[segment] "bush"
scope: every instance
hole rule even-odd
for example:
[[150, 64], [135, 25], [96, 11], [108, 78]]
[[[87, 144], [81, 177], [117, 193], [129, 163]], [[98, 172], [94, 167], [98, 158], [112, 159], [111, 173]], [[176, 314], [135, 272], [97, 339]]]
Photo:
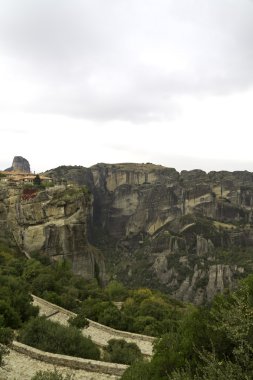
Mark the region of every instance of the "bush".
[[166, 318], [167, 316], [171, 311], [169, 306], [161, 298], [155, 297], [154, 296], [147, 299], [143, 300], [140, 305], [139, 312], [140, 315], [145, 316], [149, 316], [154, 318], [158, 320], [162, 320]]
[[142, 360], [143, 357], [139, 348], [135, 343], [128, 343], [124, 340], [123, 340], [112, 339], [108, 341], [108, 345], [106, 348], [106, 352], [108, 356], [108, 361], [116, 363], [127, 364], [132, 364], [138, 361]]
[[125, 371], [121, 379], [122, 380], [153, 380], [149, 363], [143, 362], [136, 362]]
[[43, 273], [39, 274], [33, 279], [32, 284], [32, 288], [33, 292], [39, 296], [42, 296], [45, 291], [55, 291], [56, 287], [56, 285], [54, 277], [52, 273]]
[[158, 333], [159, 327], [159, 323], [155, 318], [148, 316], [139, 316], [134, 319], [133, 327], [134, 331], [135, 331], [138, 333], [140, 332], [146, 335], [149, 335], [154, 336]]
[[74, 317], [69, 319], [68, 321], [70, 325], [77, 327], [75, 328], [81, 329], [89, 326], [89, 323], [85, 316], [81, 313]]
[[124, 323], [121, 312], [118, 310], [116, 306], [112, 304], [113, 305], [108, 305], [108, 307], [99, 314], [98, 321], [99, 323], [104, 324], [113, 328], [119, 329], [122, 330], [125, 328]]
[[6, 327], [10, 327], [15, 329], [20, 327], [23, 322], [27, 320], [32, 316], [38, 315], [38, 309], [32, 306], [32, 298], [28, 292], [28, 285], [21, 279], [17, 278], [13, 276], [0, 275], [0, 316], [1, 314], [3, 319], [2, 324]]
[[[12, 330], [10, 328], [6, 328], [0, 327], [0, 367], [3, 365], [3, 357], [8, 354], [8, 345], [12, 342], [13, 338], [14, 335]], [[1, 326], [1, 320], [0, 322], [0, 326]]]
[[0, 345], [0, 367], [3, 366], [4, 362], [3, 360], [4, 356], [8, 354], [9, 352], [9, 351], [6, 346], [5, 346], [1, 344]]
[[20, 327], [21, 323], [20, 315], [18, 313], [8, 302], [4, 300], [0, 300], [0, 315], [2, 316], [3, 320], [3, 324], [6, 328], [8, 326], [15, 329]]
[[124, 285], [119, 282], [115, 280], [114, 280], [110, 282], [105, 289], [105, 291], [108, 295], [109, 299], [115, 301], [122, 301], [126, 299], [128, 294], [128, 292]]
[[23, 343], [34, 347], [44, 351], [90, 359], [99, 360], [100, 356], [99, 348], [89, 339], [83, 336], [77, 328], [71, 326], [67, 327], [61, 325], [55, 322], [48, 320], [44, 317], [38, 317], [30, 320], [20, 331], [19, 340]]
[[56, 370], [52, 371], [54, 372], [48, 371], [40, 371], [35, 374], [31, 379], [32, 380], [74, 380], [74, 376], [70, 374], [68, 374], [65, 376]]

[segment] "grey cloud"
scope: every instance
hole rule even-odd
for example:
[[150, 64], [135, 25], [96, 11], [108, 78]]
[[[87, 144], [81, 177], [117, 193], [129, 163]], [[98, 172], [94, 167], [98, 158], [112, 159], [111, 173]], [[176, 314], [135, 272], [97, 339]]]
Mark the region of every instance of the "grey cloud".
[[225, 94], [246, 89], [253, 85], [253, 55], [252, 46], [253, 24], [253, 3], [247, 0], [179, 0], [126, 0], [71, 0], [22, 0], [0, 0], [1, 9], [0, 20], [0, 53], [13, 59], [12, 70], [23, 79], [37, 85], [38, 91], [33, 101], [25, 105], [26, 111], [57, 113], [90, 119], [150, 120], [176, 117], [180, 109], [175, 96], [182, 95], [200, 95]]

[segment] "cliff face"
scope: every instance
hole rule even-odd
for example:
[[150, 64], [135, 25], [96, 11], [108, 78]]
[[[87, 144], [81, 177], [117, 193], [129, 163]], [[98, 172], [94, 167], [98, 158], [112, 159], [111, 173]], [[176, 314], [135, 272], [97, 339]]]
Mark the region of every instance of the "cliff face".
[[[74, 182], [86, 184], [94, 196], [93, 230], [97, 232], [93, 242], [100, 246], [105, 252], [109, 272], [132, 286], [143, 285], [162, 289], [179, 298], [197, 303], [209, 301], [216, 293], [235, 286], [236, 280], [244, 274], [252, 270], [253, 244], [252, 214], [253, 202], [253, 174], [248, 172], [214, 172], [206, 173], [200, 170], [178, 172], [174, 169], [150, 164], [98, 164], [89, 169], [78, 167], [61, 167], [47, 173], [55, 177], [63, 177]], [[102, 238], [104, 233], [112, 238], [109, 242]]]
[[49, 256], [53, 260], [64, 258], [68, 259], [72, 264], [74, 272], [88, 278], [93, 278], [97, 275], [103, 283], [105, 276], [104, 262], [101, 252], [89, 244], [88, 237], [88, 225], [92, 209], [92, 203], [90, 195], [81, 188], [75, 187], [69, 187], [67, 188], [58, 186], [41, 191], [32, 191], [15, 187], [6, 187], [0, 189], [0, 222], [2, 239], [8, 237], [9, 241], [13, 240], [20, 248], [28, 254], [35, 252], [39, 252]]
[[117, 238], [122, 238], [140, 233], [145, 233], [152, 235], [163, 226], [186, 214], [196, 214], [219, 221], [232, 222], [251, 222], [252, 218], [253, 194], [253, 174], [246, 172], [236, 172], [232, 173], [226, 172], [212, 172], [208, 174], [200, 170], [196, 170], [189, 172], [183, 171], [180, 175], [176, 170], [150, 164], [142, 165], [133, 164], [111, 165], [100, 165], [91, 168], [93, 179], [93, 190], [96, 202], [94, 206], [98, 215], [97, 222], [107, 227], [110, 234]]

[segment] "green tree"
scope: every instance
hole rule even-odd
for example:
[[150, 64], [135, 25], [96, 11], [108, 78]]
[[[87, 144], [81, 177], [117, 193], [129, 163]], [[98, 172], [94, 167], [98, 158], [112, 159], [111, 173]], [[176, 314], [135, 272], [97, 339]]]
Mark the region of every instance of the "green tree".
[[4, 363], [4, 356], [8, 354], [9, 352], [8, 347], [12, 341], [14, 336], [14, 335], [13, 331], [9, 328], [2, 327], [2, 323], [1, 314], [0, 317], [0, 368]]
[[42, 183], [41, 180], [40, 176], [37, 174], [34, 179], [33, 182], [34, 185], [40, 187]]
[[128, 292], [126, 288], [125, 288], [123, 284], [115, 280], [114, 280], [110, 282], [109, 283], [105, 289], [105, 291], [108, 295], [109, 299], [113, 301], [121, 301], [125, 300], [128, 294]]
[[133, 364], [134, 362], [142, 360], [143, 357], [139, 348], [135, 343], [129, 343], [124, 340], [120, 339], [119, 340], [115, 339], [112, 339], [108, 341], [108, 345], [105, 350], [108, 356], [108, 361], [115, 363], [128, 364]]
[[121, 378], [121, 380], [156, 380], [151, 376], [153, 376], [152, 371], [150, 364], [150, 363], [138, 361], [139, 362], [136, 362], [127, 369], [124, 373]]
[[73, 326], [77, 327], [78, 329], [82, 329], [89, 326], [89, 323], [87, 319], [86, 320], [86, 316], [81, 313], [80, 313], [75, 317], [73, 317], [68, 320], [69, 323]]

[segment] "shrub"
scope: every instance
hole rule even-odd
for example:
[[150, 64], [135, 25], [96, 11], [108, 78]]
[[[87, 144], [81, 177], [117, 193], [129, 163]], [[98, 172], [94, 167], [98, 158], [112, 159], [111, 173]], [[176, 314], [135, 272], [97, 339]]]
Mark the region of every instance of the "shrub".
[[105, 291], [108, 295], [110, 300], [117, 301], [121, 301], [125, 300], [128, 294], [128, 292], [124, 285], [119, 282], [115, 280], [109, 283], [105, 289]]
[[[0, 367], [3, 365], [3, 357], [8, 354], [8, 345], [12, 342], [13, 338], [14, 335], [12, 330], [10, 328], [6, 328], [0, 327]], [[0, 326], [1, 326], [1, 320], [0, 322]]]
[[3, 358], [5, 358], [3, 357], [9, 353], [9, 351], [6, 346], [5, 346], [1, 344], [0, 345], [0, 367], [3, 366], [4, 362]]
[[90, 326], [89, 325], [89, 323], [85, 316], [81, 313], [75, 317], [71, 318], [68, 320], [69, 324], [78, 328], [78, 329], [82, 329], [82, 328]]
[[136, 362], [125, 371], [121, 379], [122, 380], [148, 380], [152, 379], [152, 375], [150, 367], [150, 364], [145, 362]]
[[151, 297], [148, 299], [146, 299], [141, 302], [139, 310], [139, 314], [143, 316], [149, 316], [154, 318], [158, 320], [162, 320], [165, 319], [170, 312], [170, 307], [161, 298]]
[[4, 300], [0, 300], [0, 315], [2, 316], [3, 320], [3, 324], [6, 328], [8, 326], [15, 329], [20, 327], [21, 323], [20, 315], [18, 313], [8, 302]]
[[38, 309], [32, 306], [32, 298], [28, 292], [28, 285], [21, 279], [15, 277], [11, 275], [8, 276], [4, 275], [0, 275], [0, 313], [4, 319], [4, 327], [19, 328], [22, 322], [26, 321], [29, 317], [38, 314]]
[[99, 323], [104, 324], [113, 328], [119, 329], [121, 330], [125, 328], [121, 313], [117, 308], [115, 305], [108, 305], [108, 307], [99, 314], [98, 321]]
[[143, 357], [139, 348], [135, 343], [129, 343], [124, 340], [123, 340], [112, 339], [108, 341], [108, 345], [106, 348], [106, 352], [108, 356], [108, 361], [116, 363], [127, 364], [133, 364], [134, 362], [142, 360]]
[[65, 376], [56, 370], [52, 371], [40, 371], [35, 374], [31, 379], [32, 380], [74, 380], [74, 376], [70, 374], [66, 374], [66, 376]]
[[134, 331], [149, 335], [154, 336], [157, 334], [159, 328], [158, 327], [159, 322], [154, 318], [149, 316], [139, 316], [134, 319], [133, 327]]
[[54, 277], [52, 273], [43, 273], [39, 274], [33, 279], [32, 284], [32, 291], [36, 294], [40, 296], [42, 296], [44, 291], [55, 291], [56, 287], [56, 285]]
[[55, 322], [48, 320], [44, 317], [38, 317], [30, 320], [20, 331], [19, 340], [23, 343], [34, 347], [44, 351], [66, 355], [97, 360], [100, 358], [100, 352], [96, 345], [89, 339], [83, 336], [77, 328], [71, 326], [69, 327], [63, 326]]

